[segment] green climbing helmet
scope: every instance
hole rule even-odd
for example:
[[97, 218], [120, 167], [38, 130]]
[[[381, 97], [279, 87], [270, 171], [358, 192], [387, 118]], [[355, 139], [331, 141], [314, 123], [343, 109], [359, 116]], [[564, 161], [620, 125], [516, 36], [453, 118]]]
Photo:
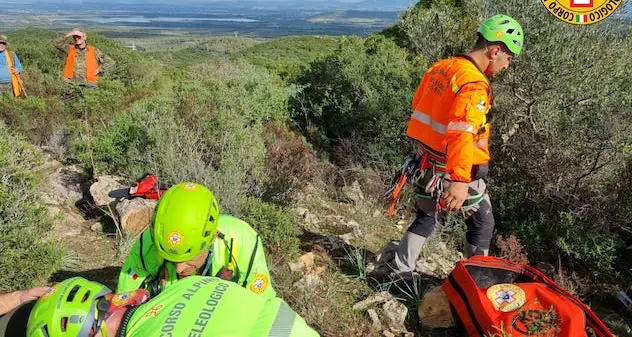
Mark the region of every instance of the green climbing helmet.
[[74, 277], [57, 284], [37, 301], [31, 312], [27, 326], [27, 337], [90, 337], [95, 335], [101, 327], [107, 308], [101, 310], [97, 308], [100, 298], [112, 292], [109, 288], [96, 282], [89, 281], [80, 277]]
[[158, 203], [152, 219], [152, 233], [153, 241], [159, 253], [164, 259], [174, 262], [185, 262], [193, 259], [205, 250], [209, 250], [212, 241], [216, 233], [219, 211], [218, 203], [212, 192], [202, 185], [188, 182], [175, 185], [167, 190]]
[[498, 14], [485, 21], [479, 28], [479, 32], [487, 41], [494, 42], [503, 42], [514, 55], [518, 55], [521, 53], [524, 39], [523, 29], [516, 20], [506, 15]]

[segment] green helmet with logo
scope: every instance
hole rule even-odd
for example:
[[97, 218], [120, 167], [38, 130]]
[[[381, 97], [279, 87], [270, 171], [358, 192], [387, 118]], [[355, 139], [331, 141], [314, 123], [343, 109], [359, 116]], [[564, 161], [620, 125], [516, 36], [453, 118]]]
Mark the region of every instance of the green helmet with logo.
[[202, 185], [188, 182], [175, 185], [167, 190], [158, 203], [152, 219], [152, 233], [153, 241], [159, 253], [164, 259], [174, 262], [185, 262], [193, 259], [205, 250], [209, 250], [211, 242], [215, 236], [219, 217], [219, 209], [217, 201], [212, 192]]
[[523, 30], [520, 24], [514, 19], [506, 15], [499, 14], [490, 18], [481, 25], [478, 32], [488, 41], [493, 42], [503, 42], [506, 46], [514, 55], [518, 55], [521, 53], [524, 40]]
[[89, 281], [80, 277], [74, 277], [57, 284], [37, 301], [31, 312], [27, 326], [27, 337], [91, 337], [99, 331], [107, 308], [101, 311], [97, 308], [100, 298], [112, 292], [109, 288], [96, 282]]

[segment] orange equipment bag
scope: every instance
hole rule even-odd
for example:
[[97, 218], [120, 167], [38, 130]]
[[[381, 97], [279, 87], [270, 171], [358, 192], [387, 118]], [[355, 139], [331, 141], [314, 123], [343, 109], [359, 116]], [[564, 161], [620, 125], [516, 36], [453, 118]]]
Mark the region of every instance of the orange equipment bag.
[[499, 258], [486, 256], [475, 256], [469, 259], [460, 261], [445, 281], [442, 287], [470, 337], [486, 337], [490, 336], [517, 337], [529, 336], [534, 337], [615, 337], [602, 321], [581, 301], [569, 293], [552, 280], [533, 267]]

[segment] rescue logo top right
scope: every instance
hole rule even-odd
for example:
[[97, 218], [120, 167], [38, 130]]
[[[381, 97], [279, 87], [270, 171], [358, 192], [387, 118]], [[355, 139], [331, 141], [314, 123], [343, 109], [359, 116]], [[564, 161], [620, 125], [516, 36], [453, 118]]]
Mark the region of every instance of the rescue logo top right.
[[612, 14], [621, 4], [624, 0], [541, 0], [542, 3], [549, 12], [557, 18], [567, 23], [580, 25], [591, 24], [604, 20]]

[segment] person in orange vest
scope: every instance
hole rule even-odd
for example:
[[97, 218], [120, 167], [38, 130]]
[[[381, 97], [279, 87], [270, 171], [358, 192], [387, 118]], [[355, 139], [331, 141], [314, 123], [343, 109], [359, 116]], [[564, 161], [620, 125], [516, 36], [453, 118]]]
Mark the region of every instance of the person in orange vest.
[[0, 35], [0, 94], [6, 91], [11, 91], [14, 96], [17, 97], [24, 95], [24, 87], [20, 75], [23, 70], [22, 66], [18, 57], [15, 53], [7, 48], [8, 44], [8, 38], [4, 35]]
[[412, 112], [406, 135], [416, 141], [418, 148], [417, 154], [420, 159], [419, 174], [417, 182], [416, 217], [398, 245], [394, 258], [389, 265], [398, 274], [414, 272], [416, 262], [427, 239], [436, 227], [443, 222], [448, 212], [461, 210], [466, 218], [467, 229], [464, 255], [468, 257], [475, 255], [487, 255], [494, 227], [491, 203], [486, 188], [486, 179], [490, 154], [488, 145], [491, 127], [487, 116], [493, 102], [489, 78], [508, 68], [513, 58], [521, 53], [524, 39], [522, 27], [516, 20], [508, 16], [499, 14], [490, 18], [481, 25], [478, 31], [478, 39], [469, 53], [441, 60], [432, 65], [425, 74], [413, 97]]
[[[66, 55], [65, 65], [63, 74], [65, 79], [70, 82], [80, 86], [95, 89], [98, 85], [99, 76], [110, 71], [115, 63], [113, 60], [93, 45], [88, 43], [85, 31], [75, 28], [63, 37], [58, 38], [55, 42], [55, 46]], [[73, 42], [69, 44], [65, 41], [72, 36]]]

